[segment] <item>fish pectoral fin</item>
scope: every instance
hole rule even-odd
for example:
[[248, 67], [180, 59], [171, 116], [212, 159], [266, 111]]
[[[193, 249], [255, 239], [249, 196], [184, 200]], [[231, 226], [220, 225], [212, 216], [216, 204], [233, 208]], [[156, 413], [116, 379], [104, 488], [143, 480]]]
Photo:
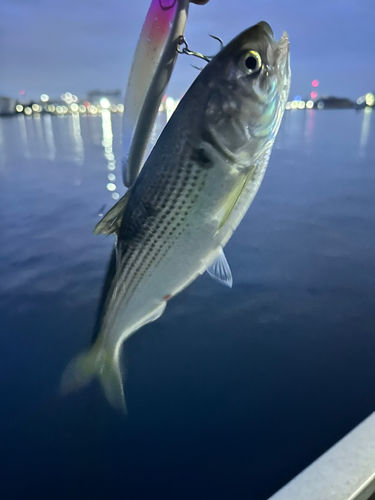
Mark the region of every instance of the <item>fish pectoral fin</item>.
[[64, 372], [61, 383], [61, 393], [66, 394], [77, 390], [88, 384], [94, 377], [98, 378], [107, 399], [113, 407], [123, 410], [126, 414], [126, 406], [123, 387], [123, 382], [120, 367], [119, 350], [113, 352], [98, 348], [94, 345], [90, 351], [80, 354], [71, 361]]
[[207, 271], [210, 276], [217, 281], [230, 288], [232, 288], [233, 282], [232, 274], [227, 260], [223, 250], [221, 246], [219, 252], [219, 253], [211, 264], [208, 266]]
[[246, 184], [249, 175], [242, 175], [239, 179], [234, 189], [230, 192], [223, 205], [220, 212], [217, 233], [222, 229], [232, 212], [240, 198]]
[[118, 229], [120, 228], [124, 211], [130, 196], [130, 188], [125, 194], [106, 214], [96, 225], [94, 229], [94, 235], [103, 234], [107, 236], [110, 234], [117, 233]]

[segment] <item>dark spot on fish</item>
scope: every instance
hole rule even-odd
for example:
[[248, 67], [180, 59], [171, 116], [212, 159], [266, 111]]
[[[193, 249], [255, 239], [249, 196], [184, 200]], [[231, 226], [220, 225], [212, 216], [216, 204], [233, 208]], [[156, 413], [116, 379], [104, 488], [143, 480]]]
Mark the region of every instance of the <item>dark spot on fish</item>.
[[143, 203], [146, 214], [146, 216], [151, 217], [155, 216], [158, 212], [158, 209], [149, 202], [147, 201]]
[[192, 160], [200, 167], [206, 169], [210, 168], [214, 165], [213, 164], [211, 160], [207, 155], [207, 154], [203, 148], [199, 148], [199, 149], [194, 150], [192, 156]]

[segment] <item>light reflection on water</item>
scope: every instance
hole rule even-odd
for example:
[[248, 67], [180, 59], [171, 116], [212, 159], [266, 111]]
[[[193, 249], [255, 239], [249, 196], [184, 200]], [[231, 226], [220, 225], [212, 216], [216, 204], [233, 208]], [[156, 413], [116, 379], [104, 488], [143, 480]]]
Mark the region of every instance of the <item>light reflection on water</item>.
[[5, 152], [5, 148], [3, 143], [4, 141], [2, 129], [2, 124], [0, 119], [0, 166], [1, 168], [3, 164], [5, 164], [6, 159]]
[[19, 132], [22, 144], [22, 148], [23, 152], [25, 158], [28, 159], [31, 157], [29, 147], [28, 136], [26, 126], [26, 118], [23, 114], [19, 114], [17, 117], [18, 122], [19, 126]]
[[373, 113], [371, 108], [370, 107], [366, 107], [363, 111], [363, 115], [362, 122], [360, 140], [360, 155], [362, 158], [365, 154], [365, 149], [368, 141], [370, 130], [371, 118]]
[[107, 187], [108, 191], [112, 192], [112, 199], [118, 200], [120, 196], [116, 191], [115, 193], [116, 187], [116, 174], [112, 172], [116, 170], [116, 161], [113, 149], [113, 137], [111, 116], [111, 112], [107, 109], [102, 109], [102, 124], [103, 138], [102, 143], [104, 150], [104, 155], [107, 161], [107, 167], [110, 172], [107, 176], [107, 180], [112, 181], [107, 183]]
[[55, 159], [56, 149], [54, 138], [54, 134], [53, 130], [52, 121], [51, 115], [47, 114], [43, 116], [44, 134], [44, 138], [46, 145], [47, 154], [47, 158], [52, 161]]
[[84, 161], [84, 147], [81, 132], [80, 120], [80, 116], [78, 113], [74, 113], [71, 115], [71, 119], [69, 123], [70, 127], [70, 131], [74, 146], [75, 152], [75, 160], [78, 165], [82, 165]]
[[306, 110], [305, 131], [305, 137], [306, 143], [308, 147], [309, 152], [311, 152], [311, 147], [313, 143], [313, 136], [315, 125], [316, 113], [316, 109], [312, 109], [307, 111]]

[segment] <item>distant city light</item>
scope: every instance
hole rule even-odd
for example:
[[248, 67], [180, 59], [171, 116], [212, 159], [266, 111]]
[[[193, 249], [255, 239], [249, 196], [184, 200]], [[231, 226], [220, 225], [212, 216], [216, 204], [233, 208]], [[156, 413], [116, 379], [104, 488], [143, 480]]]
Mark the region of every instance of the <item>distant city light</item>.
[[324, 108], [324, 104], [322, 101], [317, 104], [318, 109], [323, 109]]
[[65, 95], [65, 99], [68, 100], [72, 100], [72, 94], [70, 92], [66, 92]]
[[365, 101], [367, 106], [373, 106], [375, 102], [375, 98], [374, 94], [370, 93], [367, 93], [365, 97]]
[[291, 103], [288, 101], [286, 104], [286, 105], [285, 109], [288, 110], [292, 109], [291, 108]]
[[19, 94], [22, 96], [26, 94], [26, 91], [22, 89], [22, 90], [19, 91]]
[[172, 97], [168, 96], [165, 101], [165, 105], [167, 117], [167, 120], [168, 122], [173, 113], [176, 107], [175, 102], [175, 101]]
[[311, 83], [312, 86], [314, 87], [318, 87], [319, 83], [320, 82], [316, 79], [314, 79]]
[[18, 112], [22, 112], [24, 108], [23, 107], [23, 106], [19, 104], [17, 105], [16, 106], [16, 111]]
[[42, 110], [41, 106], [37, 105], [39, 104], [34, 103], [32, 106], [32, 110], [35, 112], [38, 112]]
[[49, 98], [50, 97], [46, 94], [42, 94], [40, 97], [40, 100], [43, 102], [48, 102]]
[[56, 109], [54, 105], [48, 105], [47, 110], [50, 112], [55, 112], [55, 108]]
[[308, 109], [312, 109], [314, 106], [314, 102], [310, 100], [306, 102], [306, 108]]
[[112, 198], [115, 200], [118, 200], [120, 197], [120, 195], [116, 192], [112, 194]]
[[72, 101], [72, 102], [76, 103], [78, 101], [78, 97], [76, 95], [72, 95], [71, 99]]
[[313, 91], [310, 93], [310, 97], [313, 99], [315, 99], [318, 95], [317, 91]]
[[175, 102], [174, 98], [169, 96], [169, 98], [168, 96], [165, 103], [168, 110], [169, 107], [169, 109], [173, 109]]
[[100, 104], [103, 109], [108, 109], [110, 107], [110, 103], [108, 99], [106, 98], [101, 98], [100, 100]]
[[90, 102], [86, 101], [84, 101], [83, 105], [87, 108], [91, 107], [90, 106]]
[[108, 179], [111, 181], [115, 181], [116, 179], [116, 178], [115, 174], [109, 173], [108, 175]]
[[33, 114], [31, 113], [33, 112], [31, 107], [27, 107], [24, 109], [24, 113], [29, 116], [29, 115]]
[[63, 105], [62, 107], [62, 111], [65, 115], [68, 111], [69, 109], [67, 106]]
[[88, 111], [92, 114], [96, 114], [98, 113], [98, 109], [95, 106], [91, 105], [90, 105], [88, 109]]
[[107, 185], [107, 189], [110, 191], [115, 191], [116, 189], [116, 185], [113, 183], [108, 183]]
[[296, 95], [293, 100], [296, 101], [301, 101], [302, 97], [300, 95]]
[[123, 113], [124, 109], [124, 105], [120, 104], [117, 105], [117, 110], [121, 113]]
[[60, 107], [59, 104], [56, 108], [56, 112], [59, 114], [63, 113], [63, 109], [61, 105]]
[[304, 109], [305, 107], [305, 101], [301, 101], [303, 100], [299, 101], [298, 105], [298, 109]]
[[109, 108], [111, 112], [112, 112], [116, 113], [117, 111], [117, 106], [115, 105], [111, 105]]
[[298, 101], [292, 101], [291, 104], [291, 109], [297, 109], [298, 107]]
[[79, 112], [81, 113], [85, 113], [86, 111], [86, 107], [83, 105], [79, 105]]
[[72, 103], [70, 107], [72, 112], [78, 112], [79, 108], [79, 107], [76, 103]]

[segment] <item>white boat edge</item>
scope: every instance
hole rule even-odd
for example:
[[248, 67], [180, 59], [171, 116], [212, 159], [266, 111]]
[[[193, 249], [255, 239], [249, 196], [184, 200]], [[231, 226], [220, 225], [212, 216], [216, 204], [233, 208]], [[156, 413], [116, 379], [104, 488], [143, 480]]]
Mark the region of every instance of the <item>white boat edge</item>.
[[270, 500], [368, 500], [375, 492], [375, 412], [374, 412], [326, 452], [282, 488], [268, 499]]

